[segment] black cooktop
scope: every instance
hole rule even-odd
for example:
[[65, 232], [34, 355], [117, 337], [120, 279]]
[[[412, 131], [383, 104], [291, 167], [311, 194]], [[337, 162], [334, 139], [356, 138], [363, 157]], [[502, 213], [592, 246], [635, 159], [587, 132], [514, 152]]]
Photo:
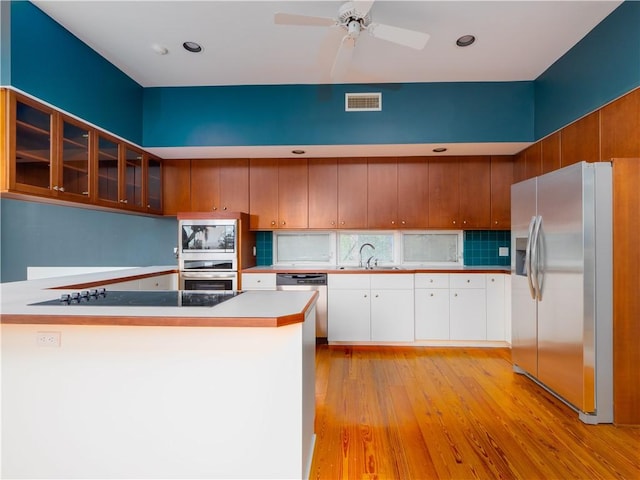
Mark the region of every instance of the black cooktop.
[[193, 290], [171, 291], [111, 291], [101, 288], [66, 294], [66, 293], [55, 299], [31, 304], [29, 305], [88, 306], [139, 306], [152, 307], [159, 306], [176, 307], [193, 306], [212, 307], [243, 293], [239, 291], [213, 291]]

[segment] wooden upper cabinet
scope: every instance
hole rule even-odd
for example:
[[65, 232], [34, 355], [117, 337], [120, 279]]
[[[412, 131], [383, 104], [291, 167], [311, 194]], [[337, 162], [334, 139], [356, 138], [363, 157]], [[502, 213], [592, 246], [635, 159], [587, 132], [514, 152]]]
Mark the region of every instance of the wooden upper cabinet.
[[150, 213], [163, 214], [162, 194], [163, 178], [162, 174], [163, 165], [161, 160], [155, 157], [149, 155], [145, 155], [145, 159], [144, 170], [145, 174], [144, 189], [144, 195], [146, 199], [146, 207], [148, 212]]
[[526, 162], [525, 165], [525, 179], [533, 178], [542, 174], [542, 168], [541, 143], [537, 142], [529, 146], [525, 151]]
[[513, 181], [513, 170], [514, 160], [512, 156], [492, 156], [490, 161], [491, 171], [491, 229], [502, 230], [506, 230], [510, 229], [510, 195], [511, 185]]
[[490, 157], [486, 156], [473, 156], [469, 157], [462, 157], [458, 159], [459, 169], [459, 205], [460, 211], [459, 216], [461, 229], [486, 229], [490, 228], [491, 212], [491, 166]]
[[368, 190], [367, 167], [367, 158], [341, 158], [338, 162], [338, 228], [350, 229], [367, 228], [367, 209], [368, 205], [367, 194]]
[[249, 212], [249, 159], [201, 159], [203, 160], [191, 160], [191, 211], [213, 212], [218, 211]]
[[249, 186], [250, 227], [253, 229], [274, 229], [278, 227], [278, 159], [250, 159], [249, 164]]
[[191, 165], [189, 160], [177, 159], [179, 160], [172, 159], [170, 160], [163, 160], [163, 213], [166, 215], [175, 215], [179, 212], [186, 212], [191, 211]]
[[640, 88], [639, 88], [604, 107], [600, 110], [601, 134], [601, 160], [607, 161], [613, 158], [640, 158]]
[[456, 229], [461, 228], [459, 217], [459, 163], [457, 157], [434, 157], [429, 159], [429, 173], [428, 177], [429, 185], [429, 228]]
[[544, 174], [559, 169], [561, 166], [561, 132], [557, 132], [541, 140], [541, 166], [542, 164], [541, 173]]
[[367, 217], [368, 227], [373, 228], [390, 229], [397, 228], [398, 204], [397, 200], [398, 196], [398, 167], [396, 158], [386, 158], [369, 158], [367, 169], [367, 188], [368, 196]]
[[249, 164], [250, 224], [252, 229], [271, 229], [308, 228], [308, 167], [306, 159], [251, 159]]
[[278, 227], [283, 229], [292, 228], [308, 228], [308, 163], [307, 159], [280, 159], [278, 170]]
[[561, 165], [565, 166], [582, 161], [593, 162], [600, 160], [600, 135], [599, 118], [600, 112], [596, 111], [565, 127], [561, 131]]
[[317, 158], [308, 160], [308, 202], [309, 228], [328, 229], [335, 229], [337, 226], [337, 221], [338, 209], [337, 205], [338, 195], [338, 164], [336, 158]]
[[398, 160], [398, 224], [398, 228], [424, 228], [428, 227], [429, 221], [429, 186], [428, 161], [426, 157], [409, 157]]
[[[219, 189], [220, 193], [219, 198], [218, 210], [227, 211], [249, 213], [249, 159], [226, 159], [219, 164]], [[216, 204], [213, 209], [216, 210]]]

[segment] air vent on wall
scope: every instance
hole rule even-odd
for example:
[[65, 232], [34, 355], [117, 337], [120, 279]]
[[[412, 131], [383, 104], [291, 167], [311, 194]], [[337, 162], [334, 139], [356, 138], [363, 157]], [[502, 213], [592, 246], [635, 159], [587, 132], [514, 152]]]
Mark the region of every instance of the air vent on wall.
[[345, 93], [345, 111], [349, 112], [358, 111], [382, 111], [382, 100], [381, 93]]

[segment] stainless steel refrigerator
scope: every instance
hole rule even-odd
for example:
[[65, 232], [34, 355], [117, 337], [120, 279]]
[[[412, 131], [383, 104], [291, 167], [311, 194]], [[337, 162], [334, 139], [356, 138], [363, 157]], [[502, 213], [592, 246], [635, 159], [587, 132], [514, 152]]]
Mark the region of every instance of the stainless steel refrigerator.
[[512, 263], [512, 360], [515, 371], [526, 375], [576, 410], [584, 423], [611, 423], [613, 419], [612, 321], [612, 168], [609, 162], [593, 163], [581, 162], [544, 175], [515, 184], [511, 186]]

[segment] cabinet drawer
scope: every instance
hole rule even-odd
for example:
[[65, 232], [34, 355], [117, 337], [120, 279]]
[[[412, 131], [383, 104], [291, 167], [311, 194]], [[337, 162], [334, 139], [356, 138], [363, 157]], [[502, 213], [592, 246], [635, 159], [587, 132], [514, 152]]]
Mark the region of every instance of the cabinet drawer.
[[328, 289], [370, 289], [370, 279], [371, 275], [362, 273], [364, 274], [333, 274], [328, 275]]
[[459, 289], [470, 288], [485, 288], [486, 284], [486, 278], [485, 274], [452, 274], [450, 277], [450, 287]]
[[242, 273], [242, 289], [248, 290], [257, 289], [271, 289], [275, 290], [276, 286], [276, 274], [260, 273], [256, 273], [252, 274]]
[[414, 274], [371, 274], [371, 289], [408, 289], [413, 290], [414, 286]]
[[421, 274], [417, 273], [419, 274], [415, 274], [415, 288], [449, 288], [449, 274]]

